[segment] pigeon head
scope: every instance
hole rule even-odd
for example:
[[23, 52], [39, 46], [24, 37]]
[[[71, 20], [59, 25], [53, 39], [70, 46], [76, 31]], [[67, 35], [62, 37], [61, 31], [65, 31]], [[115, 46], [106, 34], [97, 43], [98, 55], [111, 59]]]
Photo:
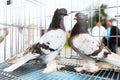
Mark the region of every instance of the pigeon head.
[[68, 14], [66, 9], [64, 8], [59, 8], [61, 9], [56, 9], [54, 13], [54, 17], [53, 15], [52, 21], [49, 27], [48, 32], [50, 30], [57, 29], [61, 29], [65, 31], [64, 22], [64, 16], [68, 16], [66, 15]]
[[73, 19], [77, 20], [77, 21], [73, 28], [71, 32], [71, 37], [75, 36], [82, 33], [88, 33], [88, 19], [87, 15], [86, 15], [82, 13], [79, 12], [75, 14], [75, 18]]
[[88, 21], [88, 19], [87, 15], [84, 14], [80, 12], [79, 12], [75, 14], [75, 18], [74, 19], [78, 21], [80, 20], [81, 22], [81, 20], [86, 21]]
[[67, 16], [67, 10], [64, 8], [59, 8], [61, 9], [56, 9], [55, 13], [54, 14], [58, 16], [63, 15], [63, 16]]

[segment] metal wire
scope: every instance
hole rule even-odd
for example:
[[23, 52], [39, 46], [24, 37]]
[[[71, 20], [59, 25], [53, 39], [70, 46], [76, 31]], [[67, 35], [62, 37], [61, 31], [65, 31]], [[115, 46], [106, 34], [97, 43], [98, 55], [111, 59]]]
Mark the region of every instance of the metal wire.
[[65, 65], [65, 68], [62, 68], [60, 71], [46, 74], [42, 74], [42, 72], [45, 66], [41, 65], [36, 65], [30, 62], [22, 66], [18, 69], [11, 73], [4, 72], [1, 70], [7, 66], [7, 64], [1, 63], [0, 66], [1, 64], [0, 69], [0, 76], [5, 75], [0, 79], [3, 80], [6, 78], [10, 80], [34, 80], [32, 79], [37, 80], [119, 80], [120, 78], [119, 76], [120, 74], [119, 72], [114, 71], [114, 69], [110, 69], [100, 70], [99, 72], [95, 73], [90, 73], [83, 71], [85, 72], [76, 72], [74, 69], [74, 68], [79, 66], [80, 67], [79, 65], [70, 63], [58, 62], [59, 65]]

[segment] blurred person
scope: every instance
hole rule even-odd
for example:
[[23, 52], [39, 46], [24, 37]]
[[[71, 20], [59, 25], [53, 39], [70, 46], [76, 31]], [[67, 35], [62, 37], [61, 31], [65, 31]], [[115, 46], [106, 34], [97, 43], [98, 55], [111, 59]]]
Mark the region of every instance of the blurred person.
[[105, 36], [106, 30], [102, 25], [101, 22], [97, 22], [95, 27], [93, 27], [92, 32], [92, 36], [97, 40], [102, 41], [104, 36]]
[[106, 24], [107, 24], [107, 26], [106, 35], [104, 39], [104, 43], [107, 47], [108, 45], [108, 47], [112, 52], [117, 53], [117, 48], [118, 44], [117, 46], [118, 41], [116, 35], [117, 37], [119, 33], [120, 34], [118, 27], [113, 25], [113, 21], [112, 20], [108, 20]]

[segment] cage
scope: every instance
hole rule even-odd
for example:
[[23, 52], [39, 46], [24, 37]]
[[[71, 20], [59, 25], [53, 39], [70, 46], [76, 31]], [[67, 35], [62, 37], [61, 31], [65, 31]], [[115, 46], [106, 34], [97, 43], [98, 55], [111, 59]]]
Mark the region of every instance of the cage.
[[[120, 15], [120, 1], [118, 0], [113, 0], [115, 1], [109, 0], [91, 0], [93, 1], [85, 0], [63, 0], [65, 1], [57, 0], [6, 0], [1, 0], [0, 7], [1, 12], [0, 13], [0, 42], [1, 40], [0, 47], [0, 80], [120, 80], [120, 75], [119, 68], [115, 66], [106, 63], [100, 62], [98, 62], [98, 64], [101, 68], [100, 72], [94, 73], [89, 73], [84, 71], [80, 72], [76, 72], [74, 68], [80, 66], [79, 64], [83, 65], [84, 61], [76, 52], [75, 52], [71, 49], [68, 43], [67, 42], [65, 46], [62, 50], [61, 53], [57, 56], [56, 60], [58, 65], [65, 65], [65, 68], [63, 68], [57, 72], [50, 73], [46, 74], [42, 74], [42, 72], [46, 65], [38, 64], [34, 60], [30, 61], [19, 68], [12, 72], [5, 72], [2, 70], [10, 65], [6, 63], [7, 59], [19, 53], [24, 50], [31, 44], [39, 40], [39, 39], [47, 30], [51, 21], [53, 13], [56, 8], [66, 8], [71, 14], [70, 13], [68, 17], [66, 17], [64, 22], [66, 27], [66, 29], [68, 32], [68, 37], [69, 37], [71, 30], [75, 23], [73, 19], [76, 12], [82, 12], [88, 15], [89, 19], [89, 32], [92, 36], [92, 28], [95, 26], [96, 22], [102, 22], [103, 26], [106, 27], [105, 20], [112, 19], [114, 20], [113, 24], [119, 28], [120, 28], [120, 24], [119, 19]], [[120, 50], [119, 46], [117, 48], [117, 54], [120, 54]], [[96, 37], [103, 37], [103, 35], [99, 35], [97, 36], [93, 36]], [[120, 37], [120, 35], [116, 36], [110, 36], [113, 37]], [[95, 12], [97, 14], [97, 18], [95, 15]], [[117, 44], [118, 45], [120, 45], [118, 41]], [[96, 17], [95, 19], [94, 16]], [[119, 40], [118, 38], [117, 41]]]

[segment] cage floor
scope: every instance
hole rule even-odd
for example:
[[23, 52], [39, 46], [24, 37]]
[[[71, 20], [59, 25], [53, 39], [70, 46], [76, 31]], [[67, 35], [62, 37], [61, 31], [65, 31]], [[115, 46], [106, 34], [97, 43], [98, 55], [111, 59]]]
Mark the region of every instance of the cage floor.
[[63, 67], [60, 71], [57, 72], [54, 72], [46, 74], [42, 74], [43, 68], [44, 70], [45, 65], [37, 65], [30, 63], [28, 63], [22, 66], [16, 70], [12, 72], [6, 73], [8, 72], [3, 72], [2, 69], [8, 66], [10, 66], [4, 63], [1, 63], [0, 66], [0, 80], [120, 80], [120, 73], [115, 71], [112, 69], [106, 70], [102, 70], [94, 74], [86, 72], [76, 72], [74, 69], [74, 67], [78, 66], [76, 65], [75, 65], [67, 63], [60, 63], [58, 64], [62, 64], [66, 65], [64, 69]]

